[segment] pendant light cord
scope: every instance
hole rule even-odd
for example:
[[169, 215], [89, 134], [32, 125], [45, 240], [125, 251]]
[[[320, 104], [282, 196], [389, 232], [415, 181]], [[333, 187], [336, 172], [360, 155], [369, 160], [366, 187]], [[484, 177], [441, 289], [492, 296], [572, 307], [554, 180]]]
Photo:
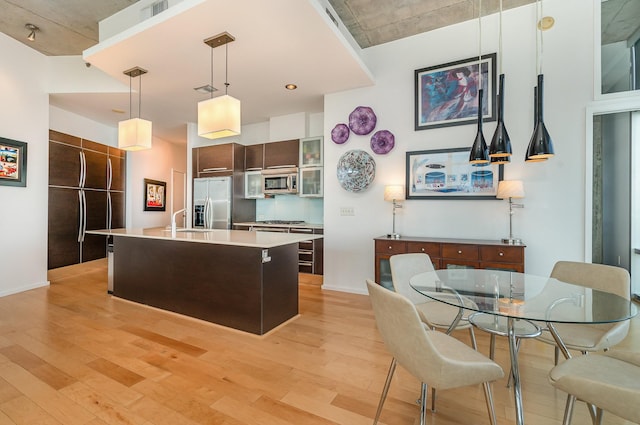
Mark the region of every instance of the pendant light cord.
[[141, 91], [142, 91], [141, 87], [142, 75], [140, 75], [139, 78], [139, 97], [138, 114], [138, 118], [141, 118]]
[[213, 59], [213, 47], [211, 47], [210, 52], [211, 52], [210, 57], [210, 83], [211, 89], [210, 94], [210, 98], [213, 98], [213, 64], [214, 66]]
[[538, 75], [542, 73], [542, 32], [540, 20], [540, 16], [542, 12], [542, 4], [540, 0], [536, 0], [536, 14], [535, 18], [536, 20], [535, 24], [536, 46], [536, 74]]
[[499, 61], [499, 74], [500, 76], [503, 72], [503, 63], [502, 59], [503, 53], [502, 55], [503, 49], [503, 35], [502, 20], [503, 6], [503, 2], [504, 1], [500, 0], [499, 5], [499, 56], [500, 54]]
[[227, 95], [228, 87], [229, 86], [228, 79], [228, 43], [226, 43], [225, 46], [225, 95]]
[[129, 75], [130, 85], [130, 90], [129, 103], [130, 103], [129, 107], [130, 115], [130, 120], [132, 117], [132, 79], [131, 75]]
[[[481, 64], [482, 58], [481, 59], [482, 53], [481, 55], [482, 47], [482, 25], [481, 21], [482, 13], [482, 0], [479, 0], [479, 12], [478, 14], [479, 18], [478, 23], [479, 33], [479, 37], [478, 60], [478, 71], [479, 75], [478, 79], [479, 85], [479, 90], [482, 90], [483, 86], [482, 85], [482, 68]], [[479, 105], [480, 109], [483, 105]]]

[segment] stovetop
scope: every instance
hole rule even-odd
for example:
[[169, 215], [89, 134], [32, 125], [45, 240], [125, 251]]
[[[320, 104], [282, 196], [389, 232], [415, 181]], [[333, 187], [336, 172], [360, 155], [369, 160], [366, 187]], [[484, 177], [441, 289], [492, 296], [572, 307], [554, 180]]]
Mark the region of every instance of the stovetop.
[[257, 221], [257, 223], [262, 224], [281, 224], [285, 225], [298, 224], [306, 224], [305, 221], [289, 220], [266, 220], [262, 221]]

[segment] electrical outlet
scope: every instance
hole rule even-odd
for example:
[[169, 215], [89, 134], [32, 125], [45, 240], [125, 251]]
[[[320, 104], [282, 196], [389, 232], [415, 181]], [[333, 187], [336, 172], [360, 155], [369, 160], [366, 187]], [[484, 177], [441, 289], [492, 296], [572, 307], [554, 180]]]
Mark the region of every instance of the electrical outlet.
[[353, 207], [340, 207], [340, 216], [353, 216], [355, 215]]

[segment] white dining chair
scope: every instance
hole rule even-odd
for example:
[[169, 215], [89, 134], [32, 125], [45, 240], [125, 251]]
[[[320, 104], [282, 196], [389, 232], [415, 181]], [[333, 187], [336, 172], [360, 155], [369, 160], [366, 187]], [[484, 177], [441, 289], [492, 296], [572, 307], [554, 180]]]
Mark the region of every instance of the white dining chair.
[[377, 326], [387, 349], [393, 357], [382, 392], [373, 424], [378, 423], [397, 363], [421, 381], [420, 425], [424, 425], [426, 420], [427, 385], [443, 390], [478, 384], [483, 384], [487, 407], [491, 424], [496, 425], [495, 414], [490, 383], [504, 376], [502, 368], [496, 363], [472, 348], [452, 337], [441, 332], [427, 329], [424, 325], [414, 304], [404, 296], [389, 290], [368, 279], [366, 283], [373, 309]]
[[[613, 293], [629, 301], [631, 292], [629, 271], [620, 267], [600, 264], [566, 261], [558, 261], [554, 266], [550, 276], [561, 281], [594, 289], [604, 292]], [[579, 351], [583, 354], [590, 352], [606, 351], [620, 342], [627, 336], [629, 328], [629, 321], [624, 321], [611, 324], [569, 324], [559, 323], [555, 325], [557, 332], [567, 349]], [[549, 344], [556, 345], [555, 340], [547, 329], [537, 339]], [[558, 365], [559, 350], [556, 346], [554, 364]]]

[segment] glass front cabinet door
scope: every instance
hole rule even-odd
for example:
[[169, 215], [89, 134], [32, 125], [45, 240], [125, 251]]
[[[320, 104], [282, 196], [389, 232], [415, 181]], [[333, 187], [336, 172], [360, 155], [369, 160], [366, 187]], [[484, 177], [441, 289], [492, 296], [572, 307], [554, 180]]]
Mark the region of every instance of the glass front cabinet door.
[[245, 198], [249, 199], [264, 198], [264, 195], [262, 189], [262, 176], [261, 171], [246, 171], [245, 174]]
[[308, 167], [304, 168], [300, 168], [299, 197], [323, 197], [323, 167]]
[[311, 137], [309, 138], [300, 139], [300, 145], [299, 150], [300, 154], [299, 163], [299, 168], [308, 167], [314, 167], [323, 166], [323, 137]]

